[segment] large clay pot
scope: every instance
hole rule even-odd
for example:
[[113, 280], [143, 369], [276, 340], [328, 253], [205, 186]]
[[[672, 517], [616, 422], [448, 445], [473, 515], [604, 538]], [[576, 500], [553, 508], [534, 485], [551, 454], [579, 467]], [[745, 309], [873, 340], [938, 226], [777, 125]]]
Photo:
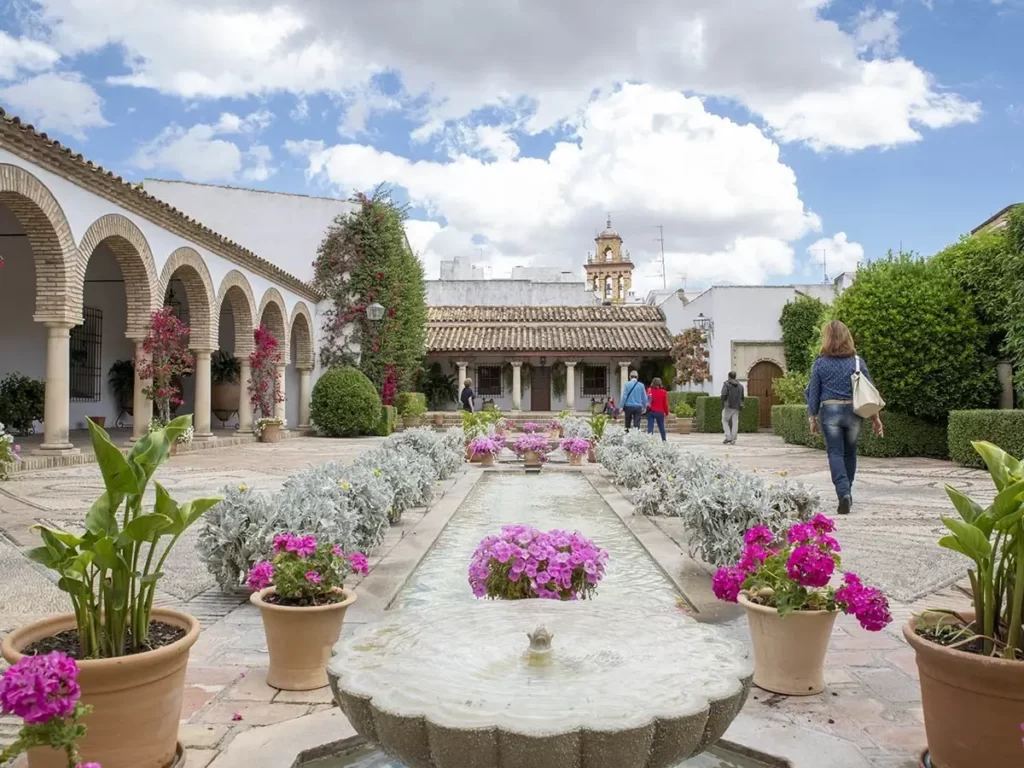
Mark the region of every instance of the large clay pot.
[[689, 434], [692, 432], [693, 422], [692, 418], [686, 417], [688, 418], [679, 418], [677, 421], [677, 434]]
[[582, 454], [568, 454], [568, 462], [570, 466], [581, 466], [582, 462]]
[[[913, 619], [903, 627], [904, 638], [915, 649], [920, 681], [925, 728], [932, 768], [1017, 768], [1024, 764], [1024, 748], [1021, 744], [1021, 724], [1024, 720], [1024, 662], [988, 657], [948, 648], [926, 640], [915, 633]], [[968, 621], [974, 618], [970, 612], [960, 612]]]
[[526, 467], [541, 467], [541, 453], [534, 451], [524, 451], [524, 462]]
[[357, 599], [356, 593], [348, 589], [344, 590], [345, 600], [334, 604], [312, 607], [290, 607], [264, 602], [263, 597], [274, 593], [274, 586], [251, 594], [250, 600], [261, 611], [269, 655], [268, 685], [284, 690], [305, 691], [327, 686], [326, 666], [331, 657], [331, 648], [338, 641], [346, 611]]
[[823, 666], [836, 615], [836, 611], [795, 611], [781, 618], [776, 609], [755, 604], [741, 594], [738, 602], [746, 609], [755, 659], [754, 684], [767, 691], [794, 696], [819, 694], [824, 688]]
[[260, 433], [259, 440], [262, 443], [276, 443], [280, 442], [281, 436], [280, 429], [280, 425], [276, 424], [267, 424]]
[[493, 467], [495, 464], [495, 458], [493, 454], [488, 453], [481, 456], [480, 461], [481, 465], [485, 467]]
[[[81, 742], [82, 762], [98, 762], [104, 768], [165, 768], [175, 759], [186, 669], [190, 650], [200, 635], [200, 623], [190, 615], [168, 609], [153, 608], [151, 618], [186, 630], [187, 636], [170, 645], [153, 651], [110, 659], [78, 661], [82, 703], [93, 706], [93, 712], [82, 721], [88, 726], [88, 733]], [[2, 655], [9, 663], [14, 664], [22, 658], [22, 650], [37, 641], [76, 627], [74, 614], [62, 614], [26, 625], [5, 637], [2, 643]], [[48, 748], [30, 750], [28, 768], [67, 768], [67, 754]]]
[[433, 417], [433, 423], [435, 427], [443, 427], [444, 423], [444, 415], [441, 413], [435, 413]]
[[222, 422], [226, 421], [239, 410], [241, 393], [241, 382], [235, 383], [224, 381], [215, 383], [211, 386], [211, 410]]
[[597, 463], [596, 451], [594, 447], [588, 448], [588, 463]]
[[405, 429], [416, 428], [422, 426], [423, 418], [422, 416], [402, 416], [403, 426]]

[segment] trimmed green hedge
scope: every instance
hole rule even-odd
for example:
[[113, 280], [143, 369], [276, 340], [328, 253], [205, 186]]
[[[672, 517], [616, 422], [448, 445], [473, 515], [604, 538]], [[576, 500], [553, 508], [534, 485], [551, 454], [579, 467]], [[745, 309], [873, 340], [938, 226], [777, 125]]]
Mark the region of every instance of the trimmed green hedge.
[[679, 403], [684, 402], [696, 409], [696, 403], [699, 398], [707, 396], [707, 392], [694, 392], [670, 391], [668, 394], [669, 408], [671, 412]]
[[[858, 455], [881, 458], [913, 456], [943, 458], [948, 456], [945, 424], [936, 424], [903, 414], [884, 411], [882, 417], [885, 428], [885, 439], [874, 436], [869, 423], [863, 423], [858, 443]], [[824, 444], [821, 434], [810, 435], [806, 405], [778, 405], [772, 407], [772, 417], [773, 431], [788, 443], [824, 450]]]
[[359, 370], [351, 367], [330, 368], [320, 376], [313, 388], [311, 400], [311, 418], [320, 432], [331, 437], [348, 437], [376, 434], [380, 420], [381, 406], [379, 395], [370, 380]]
[[1014, 457], [1024, 456], [1024, 410], [963, 410], [949, 412], [948, 441], [950, 458], [961, 465], [975, 467], [984, 467], [984, 463], [971, 444], [972, 441], [985, 441], [993, 443]]
[[[721, 421], [722, 408], [720, 397], [703, 394], [696, 400], [696, 428], [698, 432], [711, 433], [724, 433]], [[744, 400], [743, 408], [740, 414], [739, 423], [739, 432], [744, 433], [758, 432], [759, 428], [759, 397], [747, 396]]]
[[423, 411], [426, 411], [428, 405], [426, 395], [418, 392], [400, 392], [395, 397], [394, 406], [398, 415], [402, 415], [407, 405], [412, 401], [419, 401], [423, 407]]
[[381, 413], [376, 433], [377, 435], [387, 437], [393, 433], [397, 424], [398, 416], [395, 406], [386, 405], [381, 407]]

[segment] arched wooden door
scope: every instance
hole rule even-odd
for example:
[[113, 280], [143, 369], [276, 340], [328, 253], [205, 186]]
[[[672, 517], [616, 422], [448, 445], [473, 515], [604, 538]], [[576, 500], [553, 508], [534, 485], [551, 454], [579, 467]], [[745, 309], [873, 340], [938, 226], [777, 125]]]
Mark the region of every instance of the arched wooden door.
[[777, 403], [777, 397], [774, 391], [774, 380], [783, 376], [781, 368], [775, 363], [768, 361], [761, 361], [751, 368], [748, 377], [748, 395], [758, 397], [760, 410], [759, 423], [760, 427], [771, 427], [771, 407]]

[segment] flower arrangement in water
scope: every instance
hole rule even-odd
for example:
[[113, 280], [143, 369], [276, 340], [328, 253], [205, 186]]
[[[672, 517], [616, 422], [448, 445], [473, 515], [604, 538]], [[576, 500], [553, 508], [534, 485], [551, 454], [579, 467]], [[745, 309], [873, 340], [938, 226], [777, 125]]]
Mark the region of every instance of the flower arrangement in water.
[[473, 555], [469, 569], [469, 582], [476, 597], [509, 600], [536, 598], [563, 600], [591, 599], [604, 575], [608, 553], [580, 534], [556, 530], [545, 532], [525, 525], [505, 525], [499, 535], [488, 536], [482, 540]]
[[522, 432], [528, 434], [534, 434], [542, 431], [539, 425], [533, 422], [525, 422], [522, 426]]
[[549, 431], [553, 432], [557, 432], [561, 430], [562, 426], [561, 422], [558, 418], [554, 418], [549, 422], [548, 427]]
[[367, 558], [360, 552], [346, 553], [339, 547], [328, 543], [318, 544], [316, 537], [282, 534], [275, 537], [273, 543], [274, 559], [257, 562], [248, 572], [247, 585], [257, 592], [273, 585], [275, 594], [263, 598], [266, 602], [295, 607], [309, 607], [339, 602], [345, 599], [343, 592], [344, 580], [353, 572], [365, 574], [369, 571]]
[[574, 437], [568, 437], [560, 441], [560, 448], [567, 454], [571, 456], [580, 456], [586, 454], [589, 450], [591, 446], [590, 442], [584, 438]]
[[864, 585], [858, 576], [850, 572], [844, 574], [843, 585], [838, 590], [828, 585], [840, 562], [840, 545], [831, 535], [835, 528], [834, 521], [818, 513], [809, 522], [796, 524], [788, 529], [785, 541], [778, 541], [767, 527], [759, 525], [749, 529], [744, 536], [745, 547], [737, 565], [719, 569], [713, 577], [713, 590], [718, 599], [736, 603], [742, 590], [751, 602], [777, 609], [780, 616], [799, 610], [839, 610], [855, 616], [864, 628], [871, 631], [879, 631], [892, 621], [887, 599], [880, 590]]
[[532, 433], [528, 433], [517, 437], [512, 447], [513, 452], [520, 456], [530, 452], [545, 454], [550, 450], [550, 445], [547, 438], [538, 434]]
[[81, 763], [77, 742], [86, 734], [86, 726], [79, 721], [91, 712], [92, 707], [81, 704], [77, 662], [60, 652], [55, 651], [44, 655], [25, 656], [0, 677], [0, 712], [20, 718], [24, 723], [15, 742], [0, 752], [0, 764], [4, 764], [33, 748], [49, 748], [65, 752], [68, 768], [101, 768], [96, 762]]
[[475, 456], [497, 456], [504, 447], [504, 440], [493, 436], [487, 437], [478, 437], [472, 440], [469, 445], [470, 453]]

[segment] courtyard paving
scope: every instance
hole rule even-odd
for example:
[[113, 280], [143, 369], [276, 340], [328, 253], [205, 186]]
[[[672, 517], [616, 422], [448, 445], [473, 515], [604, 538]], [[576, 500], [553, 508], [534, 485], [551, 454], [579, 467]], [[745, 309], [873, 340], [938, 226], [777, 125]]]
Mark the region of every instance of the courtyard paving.
[[[844, 567], [861, 573], [866, 581], [884, 587], [892, 596], [894, 623], [883, 633], [868, 633], [844, 616], [837, 621], [827, 662], [827, 690], [820, 696], [799, 699], [754, 692], [735, 729], [778, 751], [829, 748], [829, 763], [796, 761], [795, 765], [866, 766], [913, 768], [925, 741], [914, 657], [900, 635], [902, 624], [912, 613], [930, 605], [963, 606], [968, 602], [958, 586], [966, 566], [934, 545], [942, 527], [938, 516], [951, 511], [942, 486], [947, 482], [982, 499], [991, 495], [986, 474], [939, 461], [919, 459], [886, 460], [864, 459], [856, 482], [854, 514], [839, 520], [838, 537], [844, 546]], [[194, 538], [182, 542], [163, 582], [160, 603], [183, 608], [201, 619], [203, 634], [192, 652], [182, 715], [182, 741], [189, 749], [188, 768], [252, 766], [253, 755], [270, 743], [313, 741], [298, 748], [339, 739], [350, 733], [333, 708], [328, 689], [304, 693], [279, 692], [265, 684], [267, 656], [259, 615], [241, 595], [222, 595], [195, 555]], [[74, 529], [103, 485], [95, 464], [22, 474], [0, 486], [0, 635], [23, 623], [66, 608], [64, 597], [46, 574], [25, 560], [20, 549], [36, 545], [32, 525], [42, 521]], [[335, 460], [349, 461], [377, 444], [379, 439], [337, 440], [298, 438], [275, 445], [242, 445], [176, 456], [161, 470], [161, 479], [178, 499], [211, 494], [225, 484], [245, 484], [255, 489], [276, 490], [289, 475], [305, 466]], [[833, 496], [823, 453], [785, 444], [770, 434], [742, 435], [738, 446], [723, 446], [719, 435], [671, 436], [682, 448], [722, 457], [753, 471], [799, 480], [820, 491], [830, 512]], [[417, 509], [403, 519], [371, 561], [373, 569], [360, 591], [367, 609], [377, 601], [369, 581], [405, 556], [399, 545], [419, 537], [425, 547], [436, 533], [436, 523]], [[478, 469], [472, 468], [439, 486], [438, 499], [454, 507]], [[680, 568], [687, 562], [685, 538], [675, 520], [661, 518], [655, 522], [677, 545]], [[732, 616], [720, 622], [726, 632], [746, 639], [746, 620]], [[0, 719], [0, 744], [12, 739], [16, 723]], [[346, 625], [368, 620], [369, 615], [355, 610]]]

